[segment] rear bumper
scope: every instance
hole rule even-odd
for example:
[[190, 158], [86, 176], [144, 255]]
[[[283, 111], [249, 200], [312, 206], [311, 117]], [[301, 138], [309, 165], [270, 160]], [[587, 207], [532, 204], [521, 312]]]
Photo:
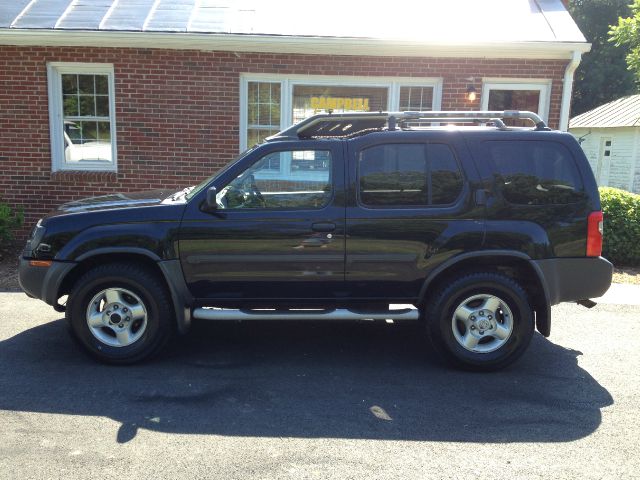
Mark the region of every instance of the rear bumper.
[[72, 262], [65, 262], [53, 261], [50, 267], [37, 267], [29, 265], [29, 259], [24, 258], [20, 258], [18, 271], [19, 277], [19, 283], [22, 289], [28, 296], [42, 300], [51, 305], [55, 305], [58, 299], [58, 294], [62, 281], [66, 275], [76, 264]]
[[559, 258], [531, 261], [540, 274], [545, 284], [549, 305], [553, 305], [563, 302], [568, 302], [600, 297], [609, 289], [612, 280], [613, 266], [609, 261], [601, 257], [585, 258]]

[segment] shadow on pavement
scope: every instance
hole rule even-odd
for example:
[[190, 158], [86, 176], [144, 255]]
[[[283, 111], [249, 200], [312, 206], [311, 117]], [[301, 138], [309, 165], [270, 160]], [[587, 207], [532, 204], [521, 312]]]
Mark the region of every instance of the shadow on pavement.
[[418, 325], [356, 323], [196, 324], [190, 335], [175, 342], [158, 360], [132, 367], [112, 367], [98, 364], [84, 356], [67, 334], [65, 321], [58, 320], [23, 332], [0, 343], [0, 410], [111, 417], [122, 424], [115, 439], [122, 444], [134, 438], [139, 428], [166, 432], [241, 436], [382, 439], [478, 442], [564, 442], [584, 437], [595, 431], [601, 422], [601, 408], [614, 403], [610, 394], [576, 363], [580, 352], [566, 349], [536, 335], [526, 356], [512, 368], [495, 374], [473, 374], [447, 369], [429, 357]]

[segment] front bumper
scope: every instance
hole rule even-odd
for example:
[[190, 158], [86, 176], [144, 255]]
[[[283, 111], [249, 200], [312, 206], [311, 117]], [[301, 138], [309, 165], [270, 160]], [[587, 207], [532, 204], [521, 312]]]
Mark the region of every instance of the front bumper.
[[545, 284], [549, 305], [553, 305], [563, 302], [569, 302], [600, 297], [608, 290], [612, 282], [613, 266], [610, 262], [602, 257], [585, 257], [583, 258], [557, 258], [531, 261], [540, 273]]
[[19, 283], [22, 289], [28, 296], [42, 300], [51, 306], [56, 305], [58, 299], [58, 295], [63, 279], [76, 264], [75, 262], [67, 262], [53, 261], [50, 267], [42, 267], [29, 265], [30, 259], [22, 257], [19, 261], [18, 275]]

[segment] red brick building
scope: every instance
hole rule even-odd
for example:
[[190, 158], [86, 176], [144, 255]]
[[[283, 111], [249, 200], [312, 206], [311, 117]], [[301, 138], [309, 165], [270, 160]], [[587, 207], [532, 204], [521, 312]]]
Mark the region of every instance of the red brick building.
[[401, 3], [396, 10], [385, 4], [325, 1], [322, 11], [306, 11], [293, 1], [235, 2], [148, 0], [134, 1], [14, 0], [0, 9], [0, 200], [25, 209], [28, 225], [61, 202], [95, 194], [163, 187], [183, 187], [213, 173], [244, 148], [306, 116], [325, 110], [425, 110], [516, 109], [537, 111], [554, 128], [566, 129], [574, 70], [589, 47], [560, 0], [458, 0]]

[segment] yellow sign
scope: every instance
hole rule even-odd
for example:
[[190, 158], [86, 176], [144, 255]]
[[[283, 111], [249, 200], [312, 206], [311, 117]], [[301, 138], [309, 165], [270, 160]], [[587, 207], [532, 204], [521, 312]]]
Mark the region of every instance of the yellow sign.
[[316, 110], [335, 110], [358, 111], [369, 111], [369, 98], [354, 98], [332, 97], [323, 97], [311, 97], [310, 104], [311, 109]]

